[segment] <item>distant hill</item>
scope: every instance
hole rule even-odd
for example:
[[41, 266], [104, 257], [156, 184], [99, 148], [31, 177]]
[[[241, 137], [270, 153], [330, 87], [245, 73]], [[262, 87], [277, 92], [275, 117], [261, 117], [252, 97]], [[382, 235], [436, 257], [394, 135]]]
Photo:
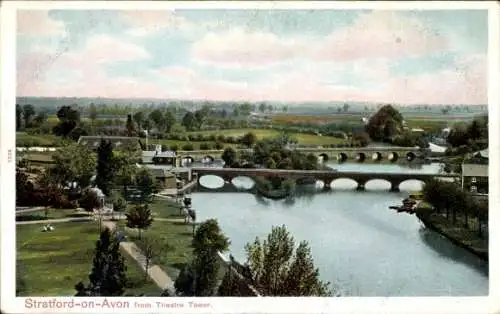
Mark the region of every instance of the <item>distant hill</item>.
[[[133, 108], [146, 106], [150, 107], [176, 105], [185, 108], [189, 110], [198, 108], [208, 102], [200, 101], [178, 100], [146, 99], [124, 99], [102, 98], [50, 97], [17, 97], [16, 103], [22, 105], [31, 104], [38, 108], [42, 108], [48, 111], [53, 112], [63, 105], [70, 105], [75, 104], [81, 107], [86, 107], [92, 103], [98, 105], [115, 106], [129, 106]], [[287, 113], [292, 114], [331, 114], [344, 112], [343, 107], [347, 104], [349, 113], [367, 113], [375, 111], [380, 104], [361, 102], [321, 102], [299, 103], [267, 102], [265, 103], [274, 106], [276, 112], [283, 112], [282, 108], [287, 107]], [[443, 105], [423, 105], [394, 105], [400, 112], [405, 113], [425, 114], [426, 115], [442, 114], [442, 110], [449, 106]], [[451, 112], [454, 116], [459, 115], [468, 116], [487, 112], [487, 106], [467, 105], [450, 106], [452, 108]], [[242, 102], [223, 102], [209, 101], [211, 105], [221, 108], [231, 108], [233, 104]], [[259, 103], [254, 103], [258, 108]]]

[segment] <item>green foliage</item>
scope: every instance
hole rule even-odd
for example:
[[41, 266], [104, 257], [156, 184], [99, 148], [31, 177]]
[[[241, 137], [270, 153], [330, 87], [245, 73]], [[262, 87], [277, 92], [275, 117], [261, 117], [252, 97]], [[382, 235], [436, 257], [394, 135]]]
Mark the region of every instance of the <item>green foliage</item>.
[[174, 285], [178, 294], [185, 296], [212, 296], [216, 294], [217, 290], [217, 282], [220, 266], [218, 259], [218, 251], [222, 252], [227, 250], [230, 242], [226, 236], [222, 233], [216, 220], [210, 219], [199, 225], [193, 238], [193, 259], [181, 272], [175, 282]]
[[182, 119], [182, 123], [181, 124], [185, 127], [187, 131], [192, 131], [196, 128], [197, 120], [195, 116], [192, 112], [187, 112]]
[[143, 205], [138, 204], [131, 209], [126, 213], [127, 227], [132, 228], [137, 228], [139, 233], [139, 240], [141, 237], [141, 230], [149, 228], [153, 222], [153, 218], [152, 213], [147, 204]]
[[182, 150], [187, 151], [193, 151], [194, 149], [194, 147], [192, 143], [186, 143], [186, 144], [182, 146]]
[[175, 116], [171, 111], [167, 111], [166, 113], [165, 111], [164, 119], [166, 130], [167, 133], [172, 132], [172, 129], [175, 124], [176, 124], [176, 120]]
[[293, 238], [283, 225], [280, 227], [273, 227], [266, 240], [262, 241], [257, 237], [253, 243], [248, 243], [245, 248], [247, 253], [247, 263], [250, 268], [252, 279], [257, 289], [266, 296], [329, 296], [333, 293], [329, 289], [329, 283], [322, 282], [319, 278], [319, 270], [314, 267], [313, 259], [309, 248], [307, 242], [301, 242], [294, 253], [295, 243]]
[[162, 112], [158, 109], [156, 109], [149, 114], [149, 119], [153, 122], [155, 127], [160, 131], [162, 131], [164, 130], [165, 122]]
[[466, 125], [455, 125], [452, 129], [447, 139], [448, 143], [453, 147], [458, 147], [466, 145], [469, 146], [478, 141], [485, 140], [487, 141], [488, 137], [488, 116], [482, 116], [474, 119], [470, 124]]
[[125, 261], [120, 251], [120, 246], [113, 233], [106, 227], [101, 233], [99, 239], [96, 244], [95, 253], [92, 270], [89, 276], [90, 283], [86, 288], [82, 282], [76, 284], [77, 296], [122, 296], [125, 290], [126, 279], [126, 270]]
[[72, 182], [76, 182], [79, 188], [85, 188], [90, 185], [91, 179], [95, 173], [96, 161], [96, 155], [87, 148], [87, 146], [73, 143], [64, 146], [53, 154], [52, 158], [54, 165], [52, 166], [51, 173], [59, 184], [66, 185]]
[[253, 132], [249, 132], [244, 135], [243, 136], [240, 141], [242, 144], [248, 147], [252, 147], [255, 143], [257, 141], [257, 137], [256, 136]]
[[224, 162], [228, 167], [232, 167], [232, 165], [234, 165], [237, 160], [238, 156], [237, 153], [234, 148], [230, 147], [226, 147], [228, 148], [225, 148], [223, 153], [222, 153], [221, 157]]
[[57, 115], [59, 122], [53, 129], [53, 133], [58, 136], [69, 137], [72, 131], [79, 125], [80, 121], [80, 113], [75, 106], [63, 106], [58, 110]]
[[148, 170], [143, 168], [137, 173], [136, 182], [136, 186], [140, 194], [140, 200], [143, 202], [151, 202], [153, 194], [159, 193], [160, 188], [156, 182], [155, 179]]
[[111, 196], [111, 201], [113, 205], [113, 210], [119, 212], [123, 212], [127, 207], [127, 203], [124, 197], [117, 191], [113, 191], [112, 195]]
[[369, 135], [372, 140], [379, 141], [391, 141], [394, 136], [402, 133], [403, 129], [403, 116], [394, 108], [390, 105], [385, 105], [378, 110], [369, 120], [366, 126], [366, 131]]
[[130, 115], [127, 115], [126, 128], [127, 132], [127, 136], [132, 137], [137, 135], [137, 129], [135, 123], [132, 118], [132, 115], [128, 114]]
[[90, 212], [94, 210], [95, 208], [99, 208], [101, 205], [101, 201], [98, 196], [96, 192], [90, 189], [86, 189], [88, 190], [85, 190], [82, 196], [79, 201], [79, 205], [87, 211]]
[[106, 196], [109, 196], [114, 186], [115, 176], [114, 169], [114, 156], [111, 142], [106, 140], [102, 139], [97, 151], [97, 173], [95, 182], [97, 186], [101, 189]]
[[222, 252], [226, 251], [229, 247], [230, 243], [229, 239], [223, 234], [218, 224], [217, 220], [213, 219], [208, 219], [199, 225], [195, 233], [192, 244], [193, 244], [194, 252], [196, 254], [206, 249], [211, 249]]

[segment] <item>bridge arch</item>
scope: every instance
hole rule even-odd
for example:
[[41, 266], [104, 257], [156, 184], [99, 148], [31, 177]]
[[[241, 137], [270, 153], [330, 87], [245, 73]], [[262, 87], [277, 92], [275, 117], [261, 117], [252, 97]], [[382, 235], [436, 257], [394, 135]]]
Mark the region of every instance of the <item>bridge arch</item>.
[[[378, 178], [375, 176], [372, 178], [367, 180], [364, 185], [367, 190], [371, 190], [382, 191], [380, 190], [387, 191], [393, 189], [393, 182], [387, 179], [383, 178]], [[398, 183], [394, 184], [397, 188], [398, 184]]]
[[253, 177], [248, 176], [240, 175], [242, 176], [237, 176], [233, 178], [229, 181], [236, 189], [241, 190], [250, 190], [254, 188], [255, 186], [255, 181]]
[[189, 163], [193, 163], [195, 161], [194, 157], [187, 155], [188, 156], [182, 156], [181, 159], [183, 162]]
[[204, 188], [214, 190], [218, 190], [223, 188], [225, 184], [225, 179], [220, 176], [212, 174], [205, 174], [198, 177], [198, 184], [200, 185]]
[[358, 181], [352, 178], [345, 176], [347, 177], [341, 177], [331, 180], [329, 185], [332, 189], [345, 190], [353, 190], [357, 188], [359, 183], [358, 182]]
[[380, 161], [382, 158], [382, 154], [380, 152], [376, 152], [372, 154], [372, 160], [376, 161]]
[[347, 154], [343, 152], [342, 152], [338, 154], [337, 157], [338, 162], [343, 163], [341, 162], [345, 162], [348, 158]]
[[398, 186], [399, 190], [408, 191], [421, 191], [425, 185], [425, 180], [415, 179], [411, 178], [413, 179], [407, 179], [400, 182], [399, 182]]
[[206, 162], [214, 162], [215, 160], [215, 158], [214, 157], [210, 155], [207, 155], [203, 157], [202, 160]]
[[356, 157], [356, 161], [360, 162], [364, 162], [366, 158], [366, 154], [362, 152], [361, 152], [359, 153], [358, 153]]
[[415, 153], [410, 151], [410, 153], [409, 151], [406, 155], [407, 160], [411, 162], [412, 161], [417, 157]]
[[399, 154], [396, 152], [393, 152], [389, 153], [388, 157], [391, 162], [396, 162], [399, 158]]
[[328, 154], [324, 153], [322, 153], [317, 156], [321, 158], [323, 162], [325, 162], [329, 160], [329, 158]]

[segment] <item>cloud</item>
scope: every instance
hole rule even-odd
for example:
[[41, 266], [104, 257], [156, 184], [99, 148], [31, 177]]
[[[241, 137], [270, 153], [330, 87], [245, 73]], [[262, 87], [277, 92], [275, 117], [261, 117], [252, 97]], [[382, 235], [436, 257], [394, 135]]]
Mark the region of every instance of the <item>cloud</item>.
[[17, 13], [17, 34], [25, 36], [64, 36], [66, 33], [65, 25], [62, 21], [57, 21], [49, 17], [49, 11], [41, 10], [18, 10]]
[[317, 39], [301, 37], [281, 37], [270, 32], [248, 31], [238, 28], [221, 32], [212, 32], [193, 44], [192, 51], [192, 56], [196, 61], [217, 66], [236, 67], [243, 67], [266, 66], [281, 62], [288, 62], [294, 59], [305, 59], [315, 61], [341, 61], [358, 60], [368, 58], [393, 58], [417, 56], [447, 48], [447, 39], [437, 35], [428, 29], [417, 19], [405, 16], [397, 12], [375, 11], [360, 16], [352, 25], [335, 30], [325, 38]]
[[272, 33], [253, 32], [249, 32], [240, 28], [236, 28], [220, 33], [212, 32], [203, 37], [200, 41], [195, 42], [192, 47], [192, 57], [197, 61], [201, 63], [232, 67], [255, 67], [266, 66], [286, 61], [300, 56], [307, 47], [307, 42], [292, 39], [292, 40], [283, 39]]
[[[103, 67], [104, 64], [109, 63], [128, 61], [142, 60], [150, 58], [149, 53], [142, 47], [129, 42], [125, 42], [113, 37], [105, 35], [97, 35], [89, 38], [82, 49], [68, 52], [47, 51], [37, 52], [30, 52], [20, 55], [17, 60], [17, 90], [18, 94], [36, 95], [36, 91], [46, 95], [52, 89], [57, 89], [61, 86], [53, 86], [42, 83], [51, 80], [50, 74], [55, 71], [62, 70], [66, 72], [72, 73], [73, 80], [68, 80], [67, 85], [76, 84], [78, 87], [82, 82], [89, 84], [98, 80], [106, 80], [107, 76]], [[61, 89], [55, 92], [60, 95]], [[76, 86], [74, 90], [78, 90]]]
[[125, 11], [121, 12], [121, 16], [124, 21], [132, 27], [127, 32], [128, 35], [139, 37], [150, 35], [160, 31], [163, 29], [178, 29], [189, 26], [190, 24], [184, 17], [177, 15], [174, 11], [171, 10], [167, 11]]
[[429, 29], [418, 19], [402, 15], [402, 13], [390, 11], [373, 11], [373, 12], [362, 15], [350, 26], [339, 29], [331, 33], [324, 42], [314, 48], [313, 56], [319, 58], [319, 60], [353, 60], [367, 58], [389, 58], [412, 57], [447, 49], [447, 39], [434, 33]]

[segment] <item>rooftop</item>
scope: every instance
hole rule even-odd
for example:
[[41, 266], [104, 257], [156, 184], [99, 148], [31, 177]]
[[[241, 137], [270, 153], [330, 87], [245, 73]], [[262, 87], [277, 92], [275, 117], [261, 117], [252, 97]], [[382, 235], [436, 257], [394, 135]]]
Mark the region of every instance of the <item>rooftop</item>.
[[462, 164], [462, 175], [465, 177], [488, 177], [488, 165], [478, 164]]

